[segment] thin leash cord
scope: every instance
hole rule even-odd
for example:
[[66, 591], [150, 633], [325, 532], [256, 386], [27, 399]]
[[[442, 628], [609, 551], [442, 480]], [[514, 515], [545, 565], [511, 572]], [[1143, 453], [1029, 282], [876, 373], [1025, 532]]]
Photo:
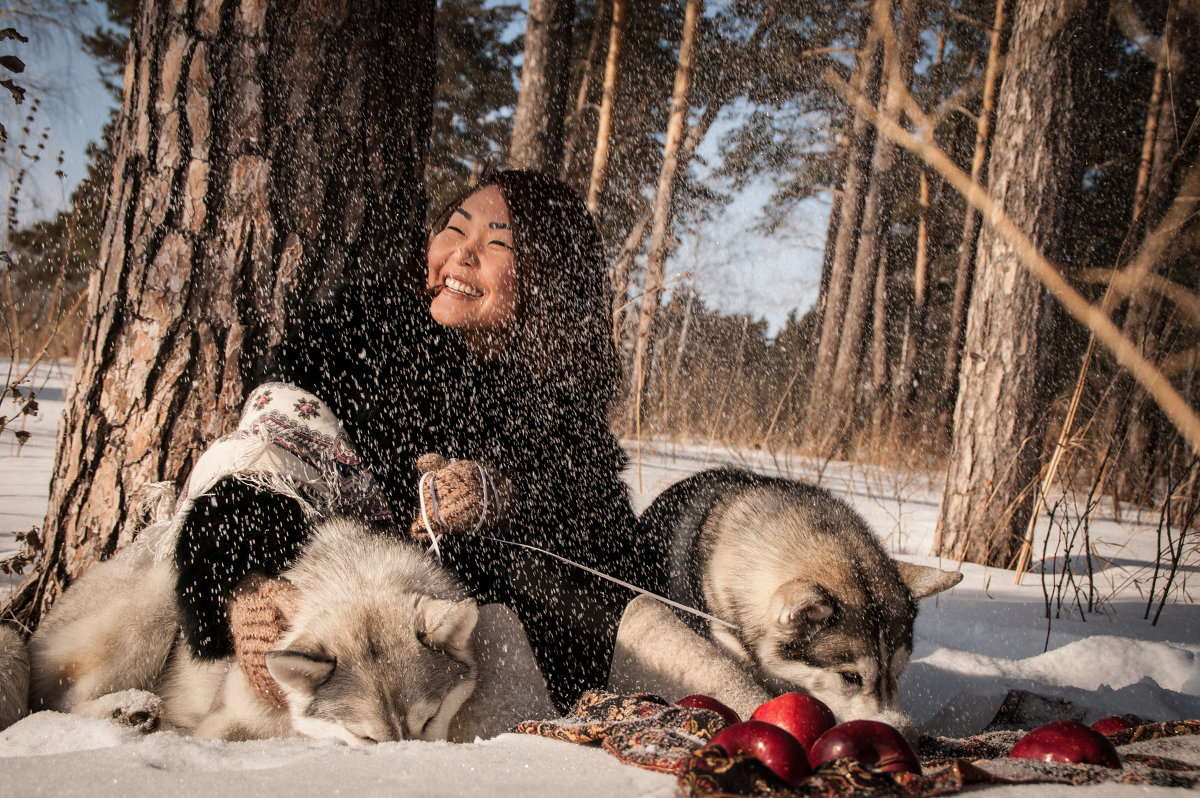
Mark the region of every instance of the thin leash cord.
[[[668, 605], [710, 621], [734, 629], [739, 627], [720, 618], [680, 603], [539, 547], [486, 535], [480, 535], [483, 539], [538, 552], [643, 595], [649, 596]], [[421, 476], [419, 487], [422, 521], [430, 538], [428, 553], [432, 553], [441, 565], [442, 557], [438, 543], [441, 536], [433, 532], [426, 508], [424, 485], [426, 479], [430, 479], [430, 492], [435, 520], [441, 525], [441, 520], [437, 510], [436, 485], [433, 472], [427, 472]], [[483, 508], [480, 518], [471, 534], [476, 534], [482, 527], [487, 516], [489, 485], [496, 507], [497, 516], [500, 512], [499, 497], [489, 473], [480, 464], [476, 464], [480, 472], [483, 489]]]
[[739, 628], [731, 623], [712, 615], [669, 599], [665, 597], [594, 569], [539, 547], [484, 535], [481, 538], [507, 545], [519, 547], [544, 554], [621, 586], [641, 594], [646, 595], [671, 606], [705, 619], [735, 629]]
[[488, 499], [489, 491], [489, 487], [495, 506], [496, 515], [499, 516], [501, 512], [500, 499], [499, 494], [489, 473], [482, 465], [477, 463], [478, 468], [480, 473], [483, 493], [483, 508], [478, 522], [472, 531], [472, 534], [478, 533], [483, 526], [486, 516], [489, 503]]
[[434, 532], [430, 523], [426, 506], [424, 486], [427, 479], [430, 483], [430, 494], [435, 520], [441, 525], [440, 513], [438, 514], [434, 475], [433, 470], [422, 474], [418, 487], [422, 522], [430, 538], [430, 545], [427, 553], [432, 553], [441, 565], [442, 557], [438, 543], [441, 536]]

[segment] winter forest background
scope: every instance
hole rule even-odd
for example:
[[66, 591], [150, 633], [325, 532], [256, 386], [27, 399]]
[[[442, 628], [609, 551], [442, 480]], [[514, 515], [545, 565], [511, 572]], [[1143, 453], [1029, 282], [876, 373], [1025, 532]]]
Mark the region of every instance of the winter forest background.
[[[1191, 601], [1174, 577], [1197, 558], [1200, 313], [1200, 165], [1200, 0], [747, 0], [638, 3], [627, 0], [536, 0], [515, 6], [478, 0], [330, 3], [5, 0], [0, 12], [0, 109], [9, 199], [3, 234], [1, 353], [10, 363], [65, 358], [78, 362], [58, 436], [47, 519], [1, 567], [25, 576], [2, 612], [31, 626], [72, 577], [127, 542], [137, 529], [134, 496], [146, 482], [181, 480], [205, 445], [229, 428], [294, 308], [366, 264], [419, 244], [425, 218], [491, 160], [555, 172], [585, 196], [605, 232], [617, 296], [612, 325], [627, 381], [611, 423], [635, 451], [670, 441], [735, 447], [780, 460], [849, 461], [945, 480], [932, 554], [994, 566], [1023, 568], [1034, 522], [1070, 530], [1089, 570], [1088, 528], [1097, 511], [1160, 521], [1161, 595]], [[115, 110], [83, 160], [51, 147], [55, 93], [36, 67], [60, 64], [69, 50], [94, 61]], [[37, 390], [16, 366], [6, 372], [0, 436], [21, 443]]]

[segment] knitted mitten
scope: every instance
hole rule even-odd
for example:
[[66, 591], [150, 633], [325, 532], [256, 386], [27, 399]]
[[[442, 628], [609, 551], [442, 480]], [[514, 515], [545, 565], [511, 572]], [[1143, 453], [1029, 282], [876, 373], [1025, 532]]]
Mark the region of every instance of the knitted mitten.
[[[422, 476], [420, 487], [425, 517], [434, 533], [469, 533], [497, 519], [502, 513], [508, 482], [491, 470], [487, 470], [486, 481], [479, 462], [468, 460], [450, 461], [440, 455], [431, 453], [418, 457], [417, 466]], [[410, 535], [423, 540], [429, 539], [423, 518], [417, 517], [410, 529]]]
[[295, 610], [294, 599], [295, 587], [285, 579], [270, 579], [261, 574], [251, 574], [238, 585], [229, 603], [230, 626], [234, 644], [235, 656], [253, 691], [262, 698], [280, 709], [287, 709], [281, 688], [268, 671], [265, 658], [266, 654], [278, 648], [278, 643], [287, 627], [287, 618]]

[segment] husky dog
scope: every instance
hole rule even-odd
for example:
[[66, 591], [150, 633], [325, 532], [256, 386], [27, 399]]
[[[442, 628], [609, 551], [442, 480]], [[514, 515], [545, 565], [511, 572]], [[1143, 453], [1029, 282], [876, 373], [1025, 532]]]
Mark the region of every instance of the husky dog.
[[[945, 590], [960, 582], [962, 574], [891, 560], [861, 517], [844, 502], [811, 485], [730, 468], [702, 471], [665, 490], [640, 518], [649, 545], [666, 553], [665, 595], [674, 600], [705, 611], [731, 625], [708, 621], [710, 637], [775, 694], [795, 690], [813, 695], [826, 703], [840, 720], [871, 717], [902, 718], [896, 687], [910, 657], [916, 600]], [[704, 632], [703, 620], [680, 616], [697, 631]]]
[[173, 589], [173, 567], [156, 561], [148, 551], [131, 551], [89, 572], [60, 601], [30, 641], [33, 706], [115, 718], [149, 729], [160, 716], [163, 725], [202, 736], [235, 739], [296, 736], [339, 739], [357, 745], [404, 739], [445, 739], [451, 719], [474, 690], [476, 671], [470, 637], [478, 617], [476, 604], [446, 571], [427, 559], [419, 548], [396, 538], [374, 533], [356, 521], [337, 519], [322, 523], [295, 564], [282, 575], [295, 585], [295, 607], [278, 650], [267, 655], [267, 667], [286, 695], [286, 711], [257, 696], [233, 659], [206, 663], [192, 657], [180, 639]]

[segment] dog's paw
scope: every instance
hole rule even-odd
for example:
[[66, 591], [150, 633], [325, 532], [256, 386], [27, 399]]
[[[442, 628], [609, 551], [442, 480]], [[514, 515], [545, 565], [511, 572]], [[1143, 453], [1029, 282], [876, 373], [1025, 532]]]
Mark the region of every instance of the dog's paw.
[[162, 699], [154, 694], [143, 690], [132, 689], [105, 695], [72, 708], [74, 713], [102, 719], [108, 719], [144, 733], [149, 733], [158, 729], [162, 710]]

